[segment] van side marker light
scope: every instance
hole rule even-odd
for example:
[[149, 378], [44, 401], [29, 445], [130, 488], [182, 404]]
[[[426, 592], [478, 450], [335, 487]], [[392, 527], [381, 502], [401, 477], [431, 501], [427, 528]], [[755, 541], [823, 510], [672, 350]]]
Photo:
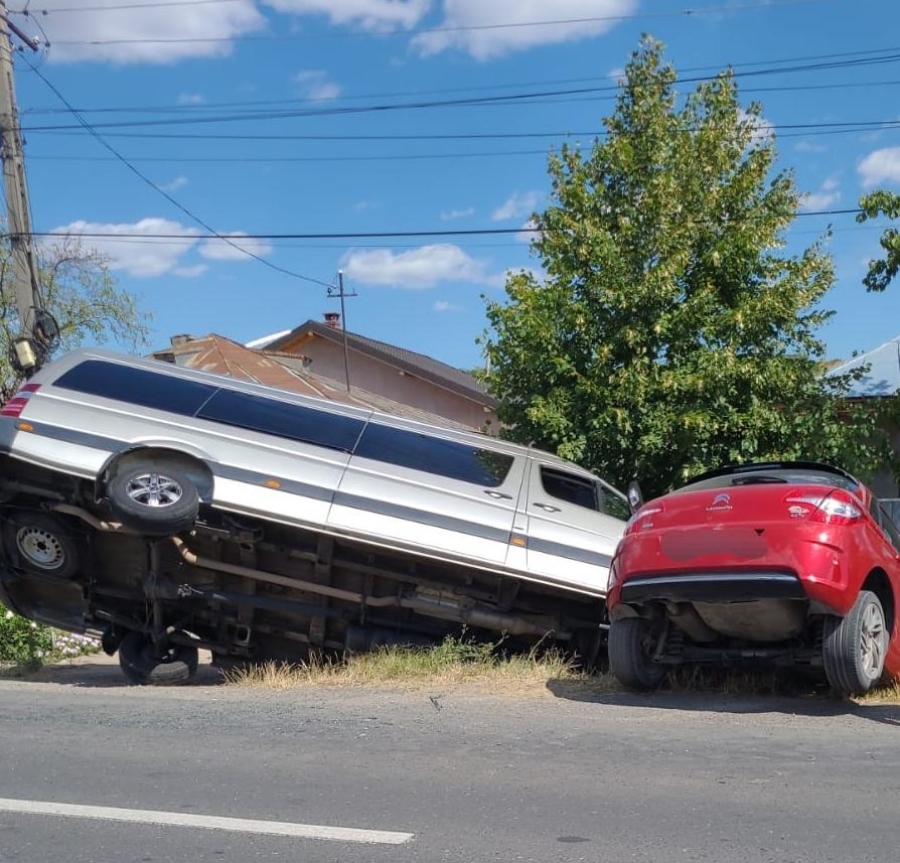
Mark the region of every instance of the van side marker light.
[[271, 489], [281, 489], [281, 483], [274, 479], [269, 479], [264, 482], [265, 486]]

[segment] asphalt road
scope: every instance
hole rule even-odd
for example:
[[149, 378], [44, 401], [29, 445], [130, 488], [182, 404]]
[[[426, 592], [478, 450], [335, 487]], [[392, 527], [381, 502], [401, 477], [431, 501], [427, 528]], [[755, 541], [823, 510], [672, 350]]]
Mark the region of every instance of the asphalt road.
[[[660, 695], [649, 697], [603, 696], [580, 701], [555, 685], [539, 697], [507, 697], [457, 690], [410, 693], [361, 689], [322, 689], [263, 693], [211, 684], [168, 690], [123, 687], [115, 667], [69, 669], [46, 682], [0, 680], [0, 861], [30, 863], [122, 863], [126, 861], [296, 861], [330, 863], [429, 861], [598, 861], [750, 863], [769, 861], [861, 863], [898, 860], [897, 817], [900, 810], [900, 708], [896, 706], [855, 706], [831, 701]], [[152, 823], [160, 811], [173, 819], [208, 816], [288, 823], [299, 837], [248, 833], [230, 821], [201, 826]], [[53, 814], [17, 811], [37, 803], [105, 808]], [[307, 839], [310, 826], [377, 832]], [[110, 821], [108, 806], [137, 821]]]

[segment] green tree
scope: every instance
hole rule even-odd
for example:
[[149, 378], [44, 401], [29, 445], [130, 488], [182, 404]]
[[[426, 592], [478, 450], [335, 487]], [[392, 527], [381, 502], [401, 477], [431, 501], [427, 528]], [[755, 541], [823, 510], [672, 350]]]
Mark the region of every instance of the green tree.
[[[869, 262], [868, 272], [863, 281], [868, 291], [880, 292], [885, 290], [900, 270], [900, 233], [896, 228], [890, 227], [883, 232], [880, 243], [884, 252], [884, 257]], [[863, 223], [869, 220], [884, 217], [895, 220], [900, 216], [900, 195], [883, 190], [878, 190], [862, 197], [859, 203], [861, 211], [857, 216], [857, 222]]]
[[[43, 301], [45, 306], [57, 319], [61, 332], [60, 353], [87, 343], [113, 342], [133, 351], [147, 345], [149, 332], [147, 324], [148, 316], [139, 311], [134, 296], [118, 288], [109, 270], [109, 260], [100, 253], [83, 249], [76, 239], [66, 238], [55, 244], [41, 247], [38, 254]], [[0, 242], [0, 400], [6, 401], [22, 382], [8, 360], [9, 346], [20, 331], [12, 274], [11, 250], [7, 239]]]
[[614, 113], [604, 120], [605, 133], [586, 154], [568, 145], [548, 159], [553, 197], [547, 209], [533, 218], [538, 234], [532, 244], [546, 275], [521, 272], [507, 278], [507, 302], [487, 302], [490, 387], [503, 403], [500, 415], [510, 437], [555, 451], [622, 485], [637, 475], [651, 494], [662, 492], [686, 475], [718, 464], [760, 458], [814, 458], [840, 462], [867, 475], [887, 453], [873, 414], [838, 400], [849, 381], [821, 378], [824, 347], [815, 332], [831, 315], [817, 306], [833, 282], [832, 261], [817, 242], [797, 256], [784, 253], [784, 233], [797, 212], [799, 197], [790, 171], [774, 172], [775, 143], [758, 104], [741, 107], [733, 74], [728, 70], [679, 99], [674, 68], [663, 61], [661, 44], [647, 38], [631, 58]]

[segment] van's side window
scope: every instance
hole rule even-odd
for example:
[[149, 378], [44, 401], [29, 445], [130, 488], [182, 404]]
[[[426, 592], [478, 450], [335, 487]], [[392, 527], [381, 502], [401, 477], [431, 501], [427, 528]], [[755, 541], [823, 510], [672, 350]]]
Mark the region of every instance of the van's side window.
[[583, 477], [546, 467], [541, 465], [540, 470], [541, 482], [545, 493], [550, 496], [584, 508], [601, 511], [600, 503], [598, 497], [596, 483]]
[[182, 415], [191, 416], [216, 392], [217, 387], [199, 382], [98, 360], [86, 360], [64, 373], [53, 385], [83, 393], [116, 400]]
[[225, 389], [221, 389], [198, 411], [197, 417], [301, 442], [309, 443], [351, 453], [365, 424], [362, 420], [268, 398]]
[[366, 427], [354, 454], [370, 460], [381, 461], [486, 487], [495, 487], [502, 484], [509, 472], [514, 460], [512, 456], [445, 439], [410, 431], [394, 429], [387, 426], [371, 423]]

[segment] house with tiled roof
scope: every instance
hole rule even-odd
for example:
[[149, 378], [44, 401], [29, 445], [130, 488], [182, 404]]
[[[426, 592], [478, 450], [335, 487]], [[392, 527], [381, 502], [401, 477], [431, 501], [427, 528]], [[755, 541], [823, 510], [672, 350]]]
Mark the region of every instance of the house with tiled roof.
[[496, 413], [498, 402], [487, 391], [483, 384], [467, 373], [428, 356], [342, 329], [338, 313], [326, 313], [324, 322], [309, 320], [295, 328], [247, 343], [264, 354], [296, 369], [302, 369], [346, 384], [345, 367], [349, 372], [350, 385], [403, 404], [442, 417], [471, 428], [491, 430], [498, 427]]
[[169, 347], [152, 353], [156, 359], [195, 369], [224, 375], [302, 394], [365, 407], [404, 418], [479, 431], [497, 427], [495, 410], [497, 403], [476, 380], [466, 373], [426, 356], [347, 332], [349, 389], [344, 372], [343, 332], [328, 324], [309, 321], [300, 327], [258, 339], [243, 345], [218, 334], [195, 337], [187, 335], [173, 336]]

